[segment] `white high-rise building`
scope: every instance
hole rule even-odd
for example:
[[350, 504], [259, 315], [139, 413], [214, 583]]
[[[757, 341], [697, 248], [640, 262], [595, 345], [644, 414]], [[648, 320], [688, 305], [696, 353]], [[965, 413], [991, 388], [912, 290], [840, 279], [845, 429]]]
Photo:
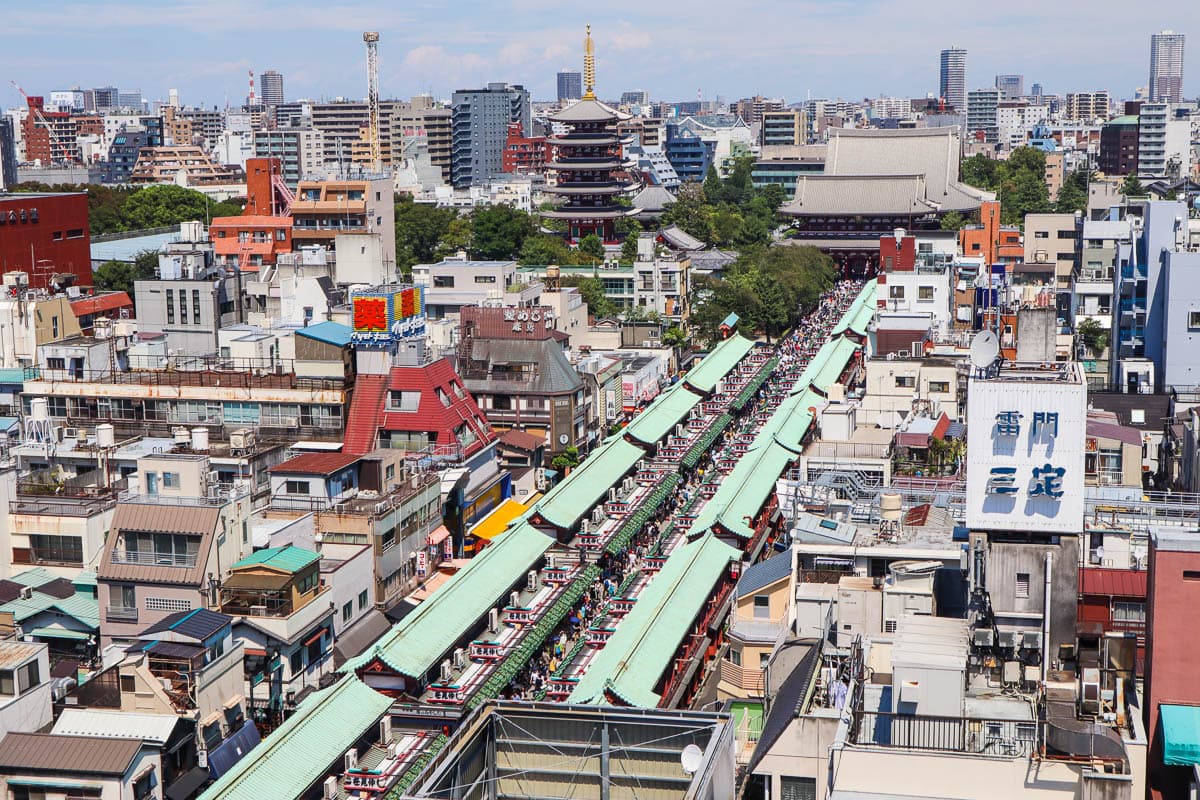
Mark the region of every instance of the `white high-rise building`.
[[960, 114], [966, 109], [966, 68], [967, 50], [957, 48], [951, 48], [941, 51], [940, 60], [940, 84], [939, 95], [948, 106], [953, 106]]
[[1179, 103], [1183, 101], [1183, 79], [1185, 34], [1165, 30], [1151, 36], [1149, 93], [1151, 102], [1164, 102]]
[[275, 70], [267, 70], [259, 75], [260, 95], [260, 102], [265, 106], [277, 106], [284, 103], [283, 76]]

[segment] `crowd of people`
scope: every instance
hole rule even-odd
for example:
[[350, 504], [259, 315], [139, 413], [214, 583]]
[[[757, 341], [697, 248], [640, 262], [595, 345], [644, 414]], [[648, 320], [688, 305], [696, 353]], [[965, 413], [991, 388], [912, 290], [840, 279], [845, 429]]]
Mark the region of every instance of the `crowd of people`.
[[548, 639], [539, 653], [528, 662], [508, 689], [508, 697], [515, 699], [542, 699], [549, 681], [565, 672], [581, 639], [592, 626], [609, 616], [610, 603], [625, 587], [626, 578], [640, 571], [647, 557], [660, 555], [660, 538], [674, 516], [687, 509], [705, 479], [720, 480], [716, 465], [726, 456], [733, 441], [753, 429], [755, 413], [767, 397], [776, 397], [790, 389], [816, 352], [825, 344], [832, 329], [857, 297], [862, 285], [861, 281], [843, 280], [822, 296], [817, 307], [805, 318], [805, 324], [778, 342], [776, 348], [779, 364], [760, 390], [755, 402], [749, 405], [738, 430], [726, 429], [707, 451], [696, 467], [688, 471], [676, 485], [669, 497], [626, 547], [613, 554], [602, 552], [596, 562], [600, 573], [580, 601]]

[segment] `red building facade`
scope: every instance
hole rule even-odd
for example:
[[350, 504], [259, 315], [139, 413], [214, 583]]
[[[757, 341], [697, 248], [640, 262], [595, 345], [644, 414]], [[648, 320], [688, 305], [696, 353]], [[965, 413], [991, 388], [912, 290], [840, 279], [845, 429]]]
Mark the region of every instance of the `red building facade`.
[[547, 137], [524, 137], [521, 122], [508, 124], [508, 135], [502, 155], [502, 169], [503, 173], [538, 174], [544, 173], [547, 161], [552, 160], [552, 148]]
[[30, 287], [48, 288], [55, 274], [73, 275], [75, 286], [91, 286], [92, 277], [87, 197], [85, 193], [17, 193], [0, 195], [0, 272], [22, 271], [28, 273]]

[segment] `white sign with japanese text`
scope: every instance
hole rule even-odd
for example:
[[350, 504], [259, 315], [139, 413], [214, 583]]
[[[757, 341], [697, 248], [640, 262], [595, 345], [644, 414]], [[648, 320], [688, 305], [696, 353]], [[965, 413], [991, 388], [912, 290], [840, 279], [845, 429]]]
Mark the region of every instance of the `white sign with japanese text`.
[[1086, 431], [1086, 388], [1082, 382], [1045, 380], [970, 380], [968, 406], [967, 526], [972, 529], [1056, 533], [1081, 533], [1083, 520], [1085, 435]]

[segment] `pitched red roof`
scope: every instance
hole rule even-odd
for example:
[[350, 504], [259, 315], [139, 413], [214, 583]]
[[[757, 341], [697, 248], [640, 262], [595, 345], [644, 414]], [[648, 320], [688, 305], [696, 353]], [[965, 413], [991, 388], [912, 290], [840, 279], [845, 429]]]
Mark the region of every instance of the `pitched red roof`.
[[1147, 596], [1147, 572], [1140, 570], [1096, 568], [1084, 568], [1079, 571], [1080, 581], [1080, 594], [1089, 595], [1143, 598]]
[[270, 468], [270, 472], [274, 474], [306, 474], [329, 475], [353, 464], [359, 460], [360, 456], [355, 454], [344, 453], [314, 452], [301, 454]]
[[547, 444], [545, 438], [533, 435], [520, 430], [512, 429], [502, 434], [499, 438], [500, 444], [527, 452], [532, 452], [539, 447], [543, 447]]
[[81, 298], [70, 302], [71, 308], [76, 317], [81, 317], [101, 313], [117, 311], [123, 308], [132, 308], [133, 304], [127, 293], [123, 291], [109, 292]]
[[352, 393], [342, 452], [356, 454], [365, 454], [375, 449], [388, 387], [388, 375], [358, 375]]
[[464, 452], [465, 457], [471, 455], [496, 439], [496, 435], [448, 359], [440, 359], [429, 364], [417, 367], [393, 367], [389, 376], [387, 390], [392, 391], [420, 392], [420, 397], [416, 411], [385, 411], [386, 395], [379, 400], [380, 428], [387, 431], [405, 431], [434, 434], [436, 445], [456, 445], [458, 441], [455, 430], [465, 424], [475, 433], [476, 439]]

